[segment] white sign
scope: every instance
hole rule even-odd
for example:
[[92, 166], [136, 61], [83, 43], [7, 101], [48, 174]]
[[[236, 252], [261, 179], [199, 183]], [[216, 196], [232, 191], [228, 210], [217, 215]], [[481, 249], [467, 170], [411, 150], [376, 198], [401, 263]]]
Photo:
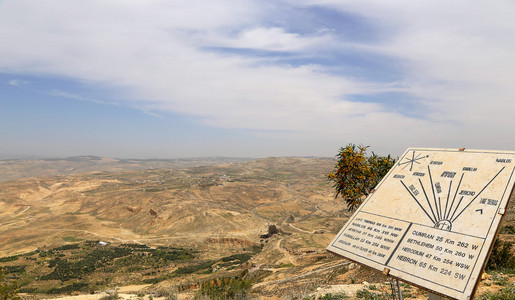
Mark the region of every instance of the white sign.
[[514, 186], [515, 152], [473, 150], [425, 149], [408, 149], [349, 220], [328, 247], [330, 251], [362, 264], [387, 272], [392, 276], [455, 299], [470, 299], [473, 295]]

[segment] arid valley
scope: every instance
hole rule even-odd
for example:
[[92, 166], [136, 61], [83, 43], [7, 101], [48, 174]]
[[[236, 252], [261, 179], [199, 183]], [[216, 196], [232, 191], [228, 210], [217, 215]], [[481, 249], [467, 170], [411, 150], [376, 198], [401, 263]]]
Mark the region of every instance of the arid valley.
[[[180, 299], [192, 298], [203, 283], [210, 282], [215, 284], [241, 277], [252, 284], [252, 297], [295, 299], [342, 293], [353, 299], [358, 294], [388, 294], [387, 278], [378, 272], [352, 263], [325, 250], [328, 244], [350, 216], [343, 201], [335, 198], [332, 185], [326, 178], [337, 160], [329, 158], [298, 158], [278, 157], [254, 160], [208, 159], [173, 161], [128, 161], [91, 157], [83, 157], [65, 160], [0, 161], [0, 252], [0, 263], [9, 278], [17, 280], [21, 295], [29, 299], [55, 298], [82, 294], [85, 299], [97, 299], [108, 291], [137, 286], [130, 291], [133, 298], [165, 295], [162, 290], [172, 290]], [[478, 293], [501, 288], [499, 275], [486, 274]], [[428, 293], [403, 283], [406, 297], [424, 299]], [[502, 227], [513, 228], [515, 216], [511, 205]], [[500, 236], [506, 240], [513, 240], [515, 235], [505, 229]], [[503, 280], [513, 282], [512, 276], [502, 275]]]

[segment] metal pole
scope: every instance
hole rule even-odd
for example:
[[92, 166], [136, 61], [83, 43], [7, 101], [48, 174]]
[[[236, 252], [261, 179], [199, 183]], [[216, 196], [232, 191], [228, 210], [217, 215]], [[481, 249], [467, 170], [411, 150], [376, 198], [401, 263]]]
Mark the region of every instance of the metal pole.
[[399, 281], [400, 280], [396, 279], [396, 283], [398, 294], [398, 298], [399, 300], [403, 300], [402, 293], [400, 286]]
[[429, 295], [428, 300], [445, 300], [446, 298], [440, 296], [432, 293], [429, 293]]

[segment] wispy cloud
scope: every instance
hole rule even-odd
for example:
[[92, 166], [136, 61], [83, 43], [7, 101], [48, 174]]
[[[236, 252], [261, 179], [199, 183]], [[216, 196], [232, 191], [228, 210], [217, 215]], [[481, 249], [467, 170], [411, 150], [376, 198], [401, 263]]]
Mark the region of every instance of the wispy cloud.
[[104, 101], [87, 97], [72, 93], [58, 90], [53, 89], [55, 90], [50, 91], [49, 95], [60, 97], [77, 100], [83, 101], [94, 102], [92, 103], [107, 105], [105, 104], [117, 105], [114, 103], [108, 103]]
[[17, 87], [28, 84], [30, 82], [26, 81], [17, 79], [14, 79], [7, 81], [7, 84], [11, 86], [15, 86]]

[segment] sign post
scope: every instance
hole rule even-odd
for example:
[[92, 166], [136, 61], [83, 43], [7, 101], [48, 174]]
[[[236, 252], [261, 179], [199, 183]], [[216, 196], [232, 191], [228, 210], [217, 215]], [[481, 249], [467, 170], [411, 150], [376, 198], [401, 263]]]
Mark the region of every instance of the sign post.
[[478, 150], [416, 149], [407, 150], [339, 232], [327, 249], [346, 258], [379, 270], [388, 275], [416, 285], [440, 295], [456, 299], [472, 299], [481, 274], [484, 268], [515, 183], [515, 152]]

